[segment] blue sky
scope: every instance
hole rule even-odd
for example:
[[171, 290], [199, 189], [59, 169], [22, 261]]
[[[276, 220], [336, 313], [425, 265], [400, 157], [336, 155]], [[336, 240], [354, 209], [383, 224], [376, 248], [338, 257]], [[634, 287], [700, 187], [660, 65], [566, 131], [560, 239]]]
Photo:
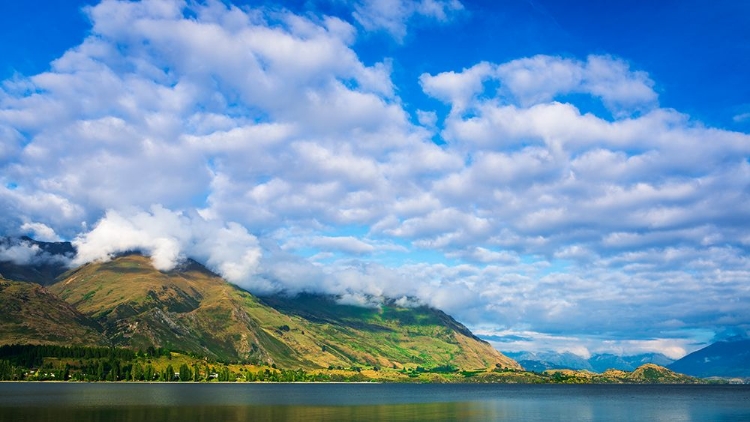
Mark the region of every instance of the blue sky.
[[[0, 229], [7, 235], [31, 235], [42, 240], [72, 240], [79, 249], [72, 266], [136, 247], [150, 253], [157, 268], [168, 269], [186, 257], [196, 257], [229, 280], [256, 293], [310, 291], [338, 294], [343, 302], [375, 305], [386, 296], [443, 308], [503, 350], [552, 350], [578, 353], [659, 351], [677, 357], [725, 335], [745, 334], [749, 331], [750, 233], [750, 83], [750, 5], [734, 1], [594, 2], [587, 1], [317, 0], [289, 2], [49, 1], [39, 4], [9, 2], [0, 6]], [[0, 251], [0, 259], [44, 259], [31, 246], [21, 244]]]

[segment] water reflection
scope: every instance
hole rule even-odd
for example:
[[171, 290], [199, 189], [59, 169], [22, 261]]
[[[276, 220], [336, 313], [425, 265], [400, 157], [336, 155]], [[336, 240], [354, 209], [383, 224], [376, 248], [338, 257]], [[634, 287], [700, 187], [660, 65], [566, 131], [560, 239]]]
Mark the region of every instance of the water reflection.
[[267, 385], [127, 384], [70, 384], [0, 383], [0, 421], [68, 422], [131, 421], [338, 421], [453, 421], [553, 421], [557, 420], [608, 421], [650, 420], [655, 421], [750, 420], [750, 388], [713, 386], [614, 386], [452, 385], [294, 385], [272, 384]]
[[4, 421], [67, 422], [91, 422], [116, 421], [129, 422], [158, 421], [337, 421], [444, 421], [457, 420], [468, 421], [491, 420], [518, 420], [518, 415], [501, 416], [495, 412], [488, 413], [486, 408], [469, 403], [425, 403], [417, 404], [359, 406], [287, 406], [283, 405], [257, 406], [147, 406], [68, 408], [33, 408], [20, 407], [0, 409], [0, 420]]
[[581, 400], [558, 406], [531, 400], [498, 400], [491, 401], [397, 404], [350, 406], [270, 405], [232, 406], [134, 406], [16, 407], [0, 409], [0, 421], [71, 422], [93, 422], [116, 421], [129, 422], [158, 421], [375, 421], [544, 421], [554, 420], [599, 421], [638, 420], [667, 421], [683, 421], [700, 420], [689, 417], [689, 408], [641, 406], [633, 403], [628, 407], [612, 403], [605, 403], [595, 406], [587, 400]]

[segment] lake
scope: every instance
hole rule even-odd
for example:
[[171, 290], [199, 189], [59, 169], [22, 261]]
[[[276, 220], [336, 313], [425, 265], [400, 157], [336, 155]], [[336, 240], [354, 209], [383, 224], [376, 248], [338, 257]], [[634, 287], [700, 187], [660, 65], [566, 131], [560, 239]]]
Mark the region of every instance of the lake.
[[571, 385], [383, 384], [159, 384], [137, 383], [0, 383], [0, 421], [68, 422], [119, 421], [347, 421], [451, 421], [750, 421], [750, 385]]

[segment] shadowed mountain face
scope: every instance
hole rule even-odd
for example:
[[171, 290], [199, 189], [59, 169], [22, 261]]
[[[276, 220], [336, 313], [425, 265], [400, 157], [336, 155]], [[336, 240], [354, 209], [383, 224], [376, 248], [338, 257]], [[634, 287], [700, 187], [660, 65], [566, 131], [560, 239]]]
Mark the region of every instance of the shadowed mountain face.
[[[362, 365], [399, 368], [407, 363], [429, 367], [448, 365], [469, 369], [504, 367], [519, 368], [517, 363], [501, 354], [445, 313], [425, 307], [406, 308], [387, 303], [377, 308], [364, 308], [338, 304], [334, 298], [315, 295], [304, 295], [292, 298], [279, 296], [259, 298], [230, 284], [192, 260], [170, 272], [156, 271], [147, 257], [132, 253], [105, 263], [87, 264], [60, 276], [58, 282], [45, 290], [33, 283], [12, 283], [30, 289], [41, 289], [48, 300], [42, 303], [35, 296], [30, 299], [32, 308], [63, 309], [66, 313], [47, 316], [65, 322], [76, 321], [76, 326], [93, 327], [90, 335], [76, 334], [70, 330], [55, 330], [63, 336], [54, 340], [63, 344], [107, 344], [144, 349], [150, 346], [167, 348], [225, 360], [276, 363], [284, 367], [314, 368], [347, 367]], [[9, 338], [43, 344], [49, 337], [42, 336], [37, 342], [32, 334], [27, 337], [0, 336], [0, 344], [10, 344]], [[35, 318], [19, 317], [29, 325], [45, 326], [45, 316]]]
[[79, 344], [103, 346], [110, 343], [100, 332], [101, 328], [96, 322], [79, 312], [74, 308], [43, 287], [34, 283], [0, 280], [0, 344], [41, 344], [64, 345]]
[[27, 262], [19, 263], [6, 259], [0, 259], [0, 278], [11, 280], [33, 282], [45, 286], [53, 284], [60, 275], [69, 270], [67, 263], [77, 253], [70, 242], [39, 242], [27, 237], [20, 238], [0, 238], [0, 248], [6, 250], [13, 247], [28, 250], [34, 250], [36, 254], [27, 258]]
[[716, 376], [723, 377], [750, 377], [750, 339], [742, 339], [737, 338], [715, 343], [692, 353], [675, 362], [668, 366], [672, 370], [695, 376], [704, 377]]

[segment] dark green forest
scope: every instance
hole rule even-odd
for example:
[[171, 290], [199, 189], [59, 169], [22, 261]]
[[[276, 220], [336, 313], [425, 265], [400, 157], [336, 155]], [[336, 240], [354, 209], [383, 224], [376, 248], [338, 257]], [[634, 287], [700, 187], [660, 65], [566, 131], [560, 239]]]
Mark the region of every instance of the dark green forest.
[[303, 370], [280, 369], [274, 365], [253, 370], [247, 366], [235, 365], [230, 369], [229, 364], [215, 361], [199, 357], [177, 354], [165, 349], [151, 347], [142, 351], [121, 348], [39, 345], [0, 345], [0, 380], [5, 381], [119, 381], [124, 382], [147, 381], [174, 382], [200, 382], [215, 381], [224, 382], [247, 381], [289, 382], [310, 381], [362, 381], [358, 375], [346, 376], [331, 374], [310, 374]]

